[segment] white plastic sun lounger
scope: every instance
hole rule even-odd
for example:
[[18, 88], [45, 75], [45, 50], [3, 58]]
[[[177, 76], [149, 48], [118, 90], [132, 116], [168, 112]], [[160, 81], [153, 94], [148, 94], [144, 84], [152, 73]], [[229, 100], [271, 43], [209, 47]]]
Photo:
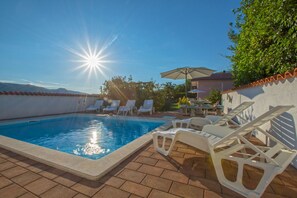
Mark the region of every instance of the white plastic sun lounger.
[[222, 116], [210, 116], [212, 115], [207, 116], [204, 118], [199, 117], [195, 117], [187, 119], [179, 120], [173, 120], [172, 123], [174, 128], [177, 128], [177, 126], [181, 127], [190, 128], [190, 127], [195, 129], [200, 128], [201, 128], [205, 125], [209, 124], [218, 125], [224, 125], [229, 123], [227, 122], [231, 122], [236, 125], [238, 124], [232, 120], [235, 116], [238, 116], [241, 120], [246, 121], [244, 118], [239, 115], [241, 113], [255, 103], [252, 101], [249, 102], [244, 102], [232, 110], [228, 113]]
[[[176, 141], [180, 141], [202, 150], [206, 152], [210, 153], [219, 182], [230, 189], [246, 197], [260, 197], [276, 175], [282, 173], [291, 162], [297, 156], [297, 151], [290, 148], [277, 139], [268, 132], [259, 127], [270, 121], [293, 107], [294, 106], [277, 106], [268, 111], [252, 121], [237, 129], [231, 129], [226, 126], [205, 125], [202, 131], [196, 131], [192, 129], [184, 129], [180, 128], [165, 132], [154, 132], [153, 134], [154, 146], [157, 151], [165, 155], [169, 155]], [[263, 175], [255, 189], [249, 189], [244, 186], [242, 182], [243, 178], [243, 170], [245, 164], [263, 170]], [[258, 146], [251, 143], [246, 137], [247, 134], [252, 132], [255, 130], [263, 134], [276, 144], [271, 147]], [[235, 162], [238, 164], [237, 176], [235, 181], [231, 181], [226, 178], [223, 171], [222, 160], [227, 160]], [[165, 143], [167, 138], [171, 139], [172, 141], [168, 149], [165, 149]], [[160, 136], [163, 140], [160, 146], [158, 141]], [[253, 153], [247, 152], [247, 150], [253, 151]]]
[[128, 100], [126, 104], [126, 106], [123, 106], [119, 107], [118, 114], [118, 115], [122, 113], [122, 114], [126, 116], [129, 112], [132, 116], [133, 112], [134, 107], [135, 109], [135, 105], [136, 101], [134, 100]]
[[138, 114], [148, 112], [149, 112], [151, 116], [153, 112], [153, 100], [145, 100], [143, 106], [141, 106], [138, 110]]
[[100, 110], [102, 106], [104, 101], [102, 100], [96, 100], [95, 104], [93, 105], [88, 106], [86, 109], [86, 111], [100, 111]]
[[117, 111], [120, 103], [120, 100], [112, 100], [112, 101], [111, 105], [103, 109], [104, 112], [110, 112]]

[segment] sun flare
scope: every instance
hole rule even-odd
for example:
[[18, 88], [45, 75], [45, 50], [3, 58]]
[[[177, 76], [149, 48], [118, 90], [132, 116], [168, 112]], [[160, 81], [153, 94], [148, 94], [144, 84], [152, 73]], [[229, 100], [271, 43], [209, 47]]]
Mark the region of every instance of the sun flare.
[[88, 73], [88, 78], [92, 77], [90, 76], [95, 74], [96, 78], [98, 73], [99, 73], [104, 76], [106, 76], [103, 70], [108, 69], [106, 66], [106, 63], [109, 63], [113, 61], [107, 59], [108, 57], [107, 53], [106, 52], [107, 48], [117, 39], [114, 39], [110, 42], [106, 43], [100, 48], [96, 44], [92, 46], [91, 46], [90, 42], [86, 42], [86, 47], [81, 46], [79, 51], [72, 49], [68, 49], [68, 52], [69, 51], [76, 56], [76, 59], [72, 61], [80, 64], [74, 69], [77, 70], [82, 70], [82, 73]]
[[105, 68], [104, 63], [108, 62], [106, 59], [105, 61], [106, 55], [103, 55], [101, 50], [97, 50], [97, 46], [96, 48], [95, 46], [93, 50], [89, 44], [87, 49], [83, 49], [82, 47], [82, 52], [78, 53], [80, 52], [75, 53], [77, 56], [78, 54], [79, 60], [74, 61], [80, 63], [80, 65], [75, 69], [82, 69], [84, 73], [85, 72], [88, 72], [88, 76], [94, 74], [97, 76], [98, 71], [99, 72], [102, 74], [104, 74], [102, 69]]

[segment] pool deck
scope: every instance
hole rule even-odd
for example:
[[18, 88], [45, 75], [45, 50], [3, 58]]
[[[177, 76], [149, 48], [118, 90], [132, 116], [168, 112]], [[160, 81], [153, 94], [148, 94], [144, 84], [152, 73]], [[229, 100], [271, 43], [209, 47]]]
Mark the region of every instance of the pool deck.
[[[98, 181], [90, 181], [43, 164], [24, 157], [4, 149], [0, 149], [0, 197], [6, 198], [13, 197], [29, 198], [30, 197], [58, 197], [65, 198], [70, 197], [81, 198], [86, 197], [129, 198], [145, 197], [154, 198], [201, 197], [207, 198], [224, 197], [241, 197], [241, 196], [219, 184], [209, 155], [194, 148], [178, 142], [175, 147], [170, 157], [164, 157], [155, 151], [151, 143], [136, 153], [119, 165]], [[268, 187], [263, 196], [271, 198], [276, 197], [296, 197], [297, 193], [297, 170], [290, 165], [282, 174], [277, 176]], [[250, 181], [249, 185], [253, 185], [254, 178], [258, 176], [256, 172], [247, 172]]]
[[[169, 157], [165, 157], [156, 152], [151, 142], [108, 173], [102, 178], [97, 181], [91, 181], [30, 159], [4, 149], [0, 148], [0, 198], [20, 197], [23, 198], [38, 197], [67, 198], [73, 197], [78, 198], [91, 197], [114, 198], [135, 198], [139, 197], [158, 198], [164, 198], [191, 197], [195, 198], [242, 197], [242, 196], [224, 187], [218, 182], [211, 158], [208, 154], [189, 146], [179, 142], [175, 145], [174, 150]], [[289, 197], [297, 197], [297, 170], [290, 165], [283, 173], [275, 178], [268, 187], [262, 197], [272, 198]], [[244, 175], [246, 180], [245, 185], [253, 187], [260, 173], [256, 171], [246, 171]], [[228, 177], [234, 177], [234, 166], [225, 162], [224, 166], [228, 171]], [[150, 117], [174, 116], [180, 118], [184, 116], [173, 112], [165, 114], [155, 114]], [[257, 142], [257, 138], [252, 140]]]

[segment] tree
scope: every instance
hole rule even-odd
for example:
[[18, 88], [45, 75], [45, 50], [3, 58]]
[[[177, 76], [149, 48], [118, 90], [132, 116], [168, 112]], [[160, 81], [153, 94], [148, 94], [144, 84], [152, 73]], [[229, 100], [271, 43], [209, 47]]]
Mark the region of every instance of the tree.
[[232, 72], [235, 85], [237, 86], [249, 83], [253, 81], [290, 70], [296, 67], [297, 59], [297, 0], [242, 0], [240, 8], [234, 11], [236, 15], [236, 24], [231, 24], [231, 28], [229, 32], [229, 37], [234, 44], [228, 48], [233, 52], [233, 55], [229, 57], [232, 63]]
[[214, 90], [211, 90], [208, 97], [207, 96], [207, 100], [208, 100], [212, 103], [210, 104], [214, 104], [218, 101], [221, 101], [222, 96], [220, 91], [218, 90], [212, 89]]
[[116, 99], [121, 100], [122, 104], [120, 105], [124, 105], [128, 99], [132, 99], [136, 100], [136, 106], [141, 106], [144, 100], [149, 99], [154, 99], [154, 106], [157, 111], [169, 110], [171, 102], [175, 99], [176, 95], [175, 90], [175, 85], [171, 83], [159, 84], [152, 81], [146, 82], [137, 81], [139, 82], [134, 82], [131, 76], [129, 78], [121, 76], [116, 76], [109, 80], [105, 81], [102, 88], [102, 92], [103, 92], [102, 96], [111, 99]]

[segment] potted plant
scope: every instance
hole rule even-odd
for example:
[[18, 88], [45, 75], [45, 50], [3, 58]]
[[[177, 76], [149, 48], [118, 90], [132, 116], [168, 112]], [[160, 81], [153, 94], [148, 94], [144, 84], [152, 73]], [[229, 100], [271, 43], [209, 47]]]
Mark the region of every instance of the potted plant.
[[180, 97], [178, 103], [181, 108], [183, 113], [187, 114], [187, 107], [191, 105], [190, 101], [187, 97], [183, 96], [181, 99]]

